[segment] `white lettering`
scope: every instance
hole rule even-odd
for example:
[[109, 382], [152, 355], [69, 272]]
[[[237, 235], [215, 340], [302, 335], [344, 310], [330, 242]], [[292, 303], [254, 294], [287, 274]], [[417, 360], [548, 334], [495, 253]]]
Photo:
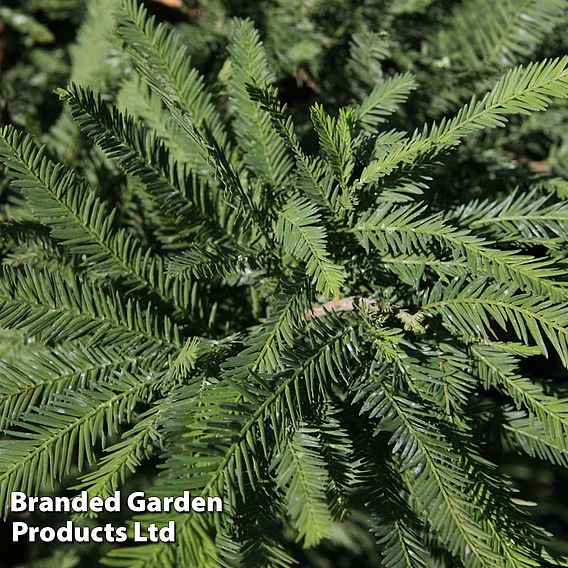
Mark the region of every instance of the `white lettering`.
[[220, 497], [216, 496], [217, 497], [208, 497], [207, 502], [207, 511], [210, 512], [222, 512], [223, 510], [223, 501]]
[[11, 512], [22, 512], [26, 510], [27, 506], [26, 494], [23, 492], [11, 492], [10, 508]]
[[[48, 497], [43, 498], [46, 508], [41, 510], [53, 512], [71, 512], [71, 498], [62, 496], [57, 496], [52, 499]], [[41, 502], [40, 505], [41, 508]]]
[[160, 529], [159, 534], [159, 541], [161, 542], [168, 543], [175, 542], [175, 525], [174, 521], [169, 521], [167, 526]]
[[120, 512], [120, 491], [115, 491], [114, 495], [110, 496], [105, 499], [105, 504], [104, 509], [108, 512]]
[[65, 525], [59, 528], [57, 532], [57, 541], [64, 543], [68, 543], [73, 542], [74, 536], [73, 525], [71, 521], [67, 521]]
[[161, 512], [162, 510], [162, 505], [161, 500], [157, 497], [151, 497], [147, 499], [146, 511], [151, 512]]
[[89, 507], [90, 511], [97, 513], [101, 512], [103, 508], [103, 499], [100, 497], [93, 497], [90, 501], [90, 505]]
[[94, 542], [99, 542], [97, 543], [103, 542], [103, 538], [99, 534], [103, 531], [103, 527], [95, 527], [91, 532], [91, 540]]
[[40, 531], [39, 535], [42, 542], [50, 542], [54, 540], [56, 536], [56, 532], [54, 528], [50, 527], [43, 527]]
[[38, 527], [30, 527], [28, 533], [29, 531], [29, 541], [31, 542], [35, 542], [36, 535], [40, 532], [40, 528]]
[[143, 536], [142, 537], [141, 531], [142, 527], [140, 522], [134, 522], [134, 541], [137, 542], [147, 542], [147, 537]]
[[174, 508], [177, 512], [184, 513], [190, 512], [191, 508], [190, 507], [190, 491], [184, 491], [183, 496], [175, 499], [173, 505]]
[[13, 525], [13, 534], [12, 538], [13, 542], [19, 542], [19, 537], [27, 533], [28, 531], [28, 525], [24, 522], [14, 522]]
[[200, 513], [205, 511], [205, 505], [206, 503], [204, 498], [202, 497], [194, 497], [192, 501], [192, 507], [193, 511], [197, 512], [201, 512]]
[[144, 492], [134, 492], [128, 496], [127, 503], [129, 509], [134, 512], [144, 512], [145, 510], [144, 496]]
[[39, 502], [39, 497], [29, 497], [28, 500], [28, 509], [31, 513], [32, 512], [35, 510], [35, 504]]
[[126, 527], [117, 527], [115, 531], [116, 535], [115, 542], [121, 543], [126, 541], [128, 537]]
[[89, 510], [87, 501], [88, 497], [87, 491], [81, 491], [80, 495], [76, 497], [71, 500], [71, 504], [73, 511], [78, 512], [86, 512]]

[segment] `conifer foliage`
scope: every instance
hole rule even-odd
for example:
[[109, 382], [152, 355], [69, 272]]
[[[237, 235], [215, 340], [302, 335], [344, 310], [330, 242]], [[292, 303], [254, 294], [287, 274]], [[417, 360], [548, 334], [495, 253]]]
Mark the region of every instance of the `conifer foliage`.
[[[0, 279], [1, 376], [0, 387], [0, 507], [6, 515], [10, 491], [88, 490], [91, 496], [105, 496], [135, 481], [141, 469], [159, 462], [148, 493], [159, 495], [223, 496], [224, 514], [147, 514], [143, 522], [177, 521], [177, 543], [115, 547], [102, 561], [114, 567], [289, 567], [298, 563], [293, 552], [322, 545], [363, 508], [383, 567], [515, 568], [568, 565], [550, 545], [550, 535], [536, 524], [513, 484], [486, 456], [489, 445], [568, 467], [568, 402], [562, 390], [524, 374], [523, 362], [531, 356], [546, 356], [568, 368], [567, 204], [561, 197], [562, 178], [537, 180], [508, 194], [458, 203], [439, 198], [439, 187], [464, 145], [505, 128], [522, 128], [520, 119], [568, 100], [568, 55], [516, 65], [488, 84], [482, 66], [505, 67], [540, 41], [563, 2], [555, 0], [530, 5], [531, 19], [512, 24], [508, 10], [517, 2], [474, 2], [450, 15], [455, 25], [435, 38], [437, 48], [460, 41], [458, 32], [475, 36], [457, 60], [468, 69], [471, 99], [439, 119], [402, 131], [395, 115], [420, 83], [412, 73], [393, 73], [338, 110], [318, 103], [309, 108], [310, 133], [318, 142], [318, 153], [305, 149], [305, 125], [299, 128], [279, 93], [276, 69], [251, 19], [231, 19], [221, 89], [207, 82], [192, 64], [186, 41], [171, 26], [159, 24], [137, 0], [123, 0], [115, 17], [122, 64], [131, 72], [118, 100], [100, 95], [102, 81], [74, 81], [57, 91], [73, 121], [62, 117], [54, 133], [76, 141], [79, 133], [97, 148], [92, 155], [127, 181], [113, 201], [80, 170], [57, 160], [56, 136], [47, 145], [8, 124], [0, 129], [0, 156], [14, 194], [0, 221], [3, 251]], [[499, 11], [492, 21], [500, 33], [469, 25], [476, 8]], [[440, 92], [440, 108], [452, 105]], [[411, 2], [392, 2], [401, 10]]]

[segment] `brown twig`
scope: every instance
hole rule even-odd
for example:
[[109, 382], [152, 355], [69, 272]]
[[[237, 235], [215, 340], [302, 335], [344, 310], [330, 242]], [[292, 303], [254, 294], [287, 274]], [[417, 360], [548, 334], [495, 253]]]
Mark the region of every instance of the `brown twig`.
[[154, 0], [154, 2], [160, 3], [168, 7], [175, 8], [181, 8], [183, 4], [181, 0]]
[[318, 306], [312, 306], [306, 314], [306, 319], [310, 319], [322, 317], [327, 313], [332, 312], [351, 311], [365, 307], [369, 307], [378, 309], [379, 303], [377, 300], [367, 298], [355, 297], [348, 297], [332, 300], [330, 301]]
[[507, 155], [512, 159], [516, 161], [521, 164], [526, 165], [529, 170], [534, 173], [549, 173], [551, 170], [550, 164], [545, 160], [533, 160], [528, 157], [524, 156], [517, 156], [512, 152], [508, 152]]
[[403, 309], [398, 310], [395, 312], [390, 304], [375, 299], [358, 297], [347, 297], [332, 300], [321, 305], [311, 307], [305, 314], [305, 319], [308, 320], [322, 317], [331, 312], [353, 311], [365, 308], [375, 311], [380, 311], [384, 314], [393, 314], [403, 325], [405, 331], [410, 331], [420, 333], [424, 331], [423, 322], [426, 315], [420, 311], [414, 314], [410, 313]]

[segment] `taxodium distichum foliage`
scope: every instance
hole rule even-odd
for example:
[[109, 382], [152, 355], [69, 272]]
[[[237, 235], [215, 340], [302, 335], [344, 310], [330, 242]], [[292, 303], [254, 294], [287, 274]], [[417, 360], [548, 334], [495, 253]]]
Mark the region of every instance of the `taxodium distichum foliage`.
[[[0, 153], [10, 187], [0, 226], [4, 249], [0, 278], [1, 376], [0, 504], [7, 513], [10, 492], [80, 491], [104, 498], [143, 480], [149, 495], [221, 496], [226, 506], [222, 514], [149, 513], [142, 521], [163, 524], [176, 520], [177, 542], [113, 548], [103, 561], [115, 567], [294, 566], [302, 549], [320, 549], [359, 523], [370, 526], [382, 567], [537, 567], [564, 563], [510, 481], [487, 454], [518, 454], [568, 467], [568, 403], [563, 390], [525, 373], [525, 360], [536, 355], [568, 365], [568, 289], [565, 262], [568, 220], [565, 180], [525, 158], [530, 172], [521, 178], [514, 167], [489, 175], [492, 152], [501, 166], [513, 143], [562, 110], [568, 97], [568, 57], [555, 57], [514, 65], [523, 54], [533, 54], [565, 8], [565, 2], [469, 2], [455, 11], [431, 41], [432, 70], [420, 69], [416, 52], [410, 52], [407, 72], [382, 71], [371, 84], [368, 73], [387, 58], [405, 68], [394, 27], [391, 44], [379, 33], [373, 54], [366, 51], [373, 36], [355, 36], [345, 66], [354, 95], [338, 107], [317, 103], [291, 115], [279, 92], [277, 78], [288, 69], [275, 41], [265, 48], [251, 19], [227, 19], [225, 47], [216, 83], [207, 82], [192, 64], [186, 38], [171, 27], [156, 22], [136, 0], [124, 0], [114, 18], [124, 82], [118, 97], [100, 96], [107, 79], [76, 72], [58, 94], [67, 107], [45, 146], [9, 124], [0, 130]], [[445, 90], [420, 92], [435, 67], [448, 79]], [[471, 26], [476, 6], [488, 8], [492, 26]], [[531, 4], [529, 16], [506, 28], [519, 4]], [[74, 158], [74, 169], [62, 162], [80, 143], [91, 149]], [[460, 34], [473, 38], [469, 49], [458, 46]], [[92, 164], [113, 173], [100, 181]], [[421, 116], [439, 118], [410, 125]]]

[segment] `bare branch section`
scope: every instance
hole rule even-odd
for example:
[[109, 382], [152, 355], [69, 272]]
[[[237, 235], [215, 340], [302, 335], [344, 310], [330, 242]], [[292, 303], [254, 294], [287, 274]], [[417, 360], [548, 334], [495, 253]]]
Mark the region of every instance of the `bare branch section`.
[[181, 8], [182, 6], [182, 0], [155, 0], [153, 1], [172, 8]]
[[353, 296], [350, 297], [335, 299], [318, 306], [313, 306], [306, 314], [306, 319], [310, 319], [322, 317], [327, 313], [332, 312], [351, 311], [365, 307], [379, 309], [379, 301], [372, 299]]

